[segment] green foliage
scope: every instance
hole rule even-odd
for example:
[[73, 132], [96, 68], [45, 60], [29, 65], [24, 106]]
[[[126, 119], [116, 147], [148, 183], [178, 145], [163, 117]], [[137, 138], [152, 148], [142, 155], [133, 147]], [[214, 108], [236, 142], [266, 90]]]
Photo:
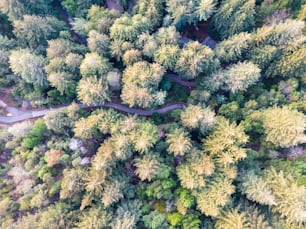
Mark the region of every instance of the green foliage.
[[254, 17], [255, 15], [255, 0], [235, 0], [225, 1], [223, 0], [220, 7], [215, 15], [213, 16], [212, 21], [214, 28], [218, 33], [222, 39], [227, 38], [241, 32], [248, 31], [255, 23]]
[[132, 42], [136, 40], [138, 35], [144, 32], [149, 32], [152, 28], [152, 26], [148, 18], [145, 17], [139, 14], [137, 14], [133, 16], [132, 17], [127, 14], [123, 14], [120, 18], [116, 19], [110, 29], [110, 37], [113, 39], [121, 40], [126, 41], [132, 41]]
[[121, 97], [123, 101], [131, 107], [137, 106], [145, 108], [163, 104], [167, 92], [162, 91], [158, 91], [158, 85], [161, 80], [164, 73], [164, 69], [160, 65], [155, 63], [151, 64], [145, 61], [141, 61], [134, 64], [126, 68], [123, 74], [123, 85]]
[[111, 220], [111, 215], [106, 211], [100, 207], [91, 207], [90, 209], [85, 212], [80, 216], [80, 221], [76, 224], [77, 228], [91, 229], [98, 228], [106, 228], [109, 224]]
[[168, 228], [169, 225], [168, 224], [166, 221], [166, 216], [162, 214], [157, 211], [153, 211], [148, 215], [143, 216], [143, 220], [146, 227], [150, 229], [164, 229]]
[[44, 119], [40, 119], [36, 121], [33, 127], [28, 134], [26, 138], [24, 138], [22, 142], [22, 146], [27, 149], [32, 149], [36, 146], [43, 143], [44, 142], [42, 142], [47, 130], [47, 128], [43, 120]]
[[168, 213], [167, 216], [167, 221], [170, 225], [175, 226], [180, 226], [182, 222], [183, 217], [180, 213], [176, 212], [172, 212], [174, 213]]
[[88, 77], [80, 80], [78, 87], [77, 86], [78, 98], [84, 103], [90, 105], [97, 105], [102, 104], [106, 101], [110, 101], [109, 92], [107, 81], [106, 83], [102, 78], [98, 79], [96, 78], [98, 77]]
[[87, 11], [93, 4], [97, 4], [101, 3], [100, 1], [96, 0], [66, 0], [62, 1], [62, 4], [72, 16], [77, 17], [85, 16]]
[[291, 110], [285, 107], [282, 108], [277, 107], [268, 109], [263, 112], [263, 126], [265, 130], [266, 134], [265, 140], [272, 143], [277, 146], [284, 147], [288, 147], [297, 145], [306, 142], [306, 137], [304, 133], [306, 126], [306, 118], [304, 114], [299, 112], [295, 110]]
[[213, 51], [209, 48], [197, 42], [190, 42], [186, 44], [180, 53], [180, 57], [178, 59], [176, 63], [175, 71], [185, 78], [188, 79], [192, 79], [197, 78], [200, 74], [204, 74], [208, 75], [219, 67], [219, 62], [214, 58]]
[[134, 166], [136, 167], [136, 171], [135, 172], [139, 177], [142, 181], [145, 180], [151, 181], [155, 175], [159, 172], [159, 163], [155, 156], [152, 154], [147, 154], [140, 158], [136, 158], [135, 161]]
[[168, 152], [172, 153], [176, 156], [179, 155], [183, 155], [187, 153], [191, 148], [192, 144], [187, 132], [180, 128], [179, 128], [172, 130], [171, 133], [167, 134], [167, 138], [166, 142], [169, 144], [168, 148]]
[[[248, 33], [243, 32], [238, 34], [237, 34], [230, 37], [226, 40], [223, 41], [219, 43], [214, 51], [219, 60], [223, 63], [229, 63], [234, 62], [240, 59], [247, 50], [249, 46], [251, 35]], [[255, 54], [254, 57], [256, 58]]]
[[250, 228], [250, 226], [247, 221], [245, 214], [246, 213], [240, 213], [236, 210], [238, 209], [235, 209], [228, 212], [224, 212], [221, 216], [219, 216], [217, 221], [215, 225], [216, 229], [246, 229]]
[[33, 15], [24, 15], [22, 20], [18, 20], [14, 21], [14, 35], [23, 43], [29, 45], [29, 47], [33, 49], [37, 48], [42, 49], [38, 46], [43, 46], [47, 44], [47, 40], [55, 38], [58, 36], [60, 30], [62, 30], [64, 26], [63, 22], [59, 21], [54, 17], [49, 17], [51, 16], [44, 17]]
[[96, 76], [100, 78], [101, 77], [105, 77], [106, 73], [110, 71], [111, 67], [110, 63], [109, 63], [108, 59], [105, 58], [98, 55], [100, 54], [97, 53], [87, 53], [80, 66], [80, 71], [83, 77], [89, 77]]
[[33, 54], [30, 50], [26, 49], [22, 49], [24, 50], [16, 50], [12, 51], [9, 57], [10, 68], [11, 68], [14, 73], [18, 75], [24, 80], [28, 83], [41, 86], [46, 86], [47, 84], [46, 75], [44, 69], [46, 62], [43, 56]]
[[163, 45], [159, 47], [154, 54], [154, 61], [155, 61], [167, 69], [173, 71], [175, 70], [176, 64], [180, 55], [180, 50], [178, 46], [176, 45]]

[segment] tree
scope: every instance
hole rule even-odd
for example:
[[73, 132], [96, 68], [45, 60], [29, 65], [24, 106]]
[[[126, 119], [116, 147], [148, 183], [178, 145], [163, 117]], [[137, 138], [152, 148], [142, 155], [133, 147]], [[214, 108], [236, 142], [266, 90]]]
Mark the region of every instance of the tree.
[[198, 22], [197, 21], [196, 14], [194, 13], [196, 8], [196, 1], [192, 1], [192, 2], [185, 0], [176, 1], [172, 0], [169, 0], [165, 3], [167, 3], [167, 11], [170, 15], [173, 20], [173, 24], [175, 25], [178, 30], [182, 29], [186, 24], [190, 24]]
[[301, 77], [306, 70], [306, 63], [305, 58], [306, 46], [302, 45], [301, 47], [291, 53], [282, 55], [280, 59], [271, 63], [267, 69], [265, 73], [266, 76], [271, 77], [275, 77], [279, 76], [285, 78]]
[[247, 221], [246, 215], [244, 212], [240, 213], [239, 213], [237, 209], [234, 209], [229, 211], [223, 212], [223, 213], [220, 217], [219, 215], [215, 225], [216, 229], [249, 229], [250, 227], [249, 223]]
[[227, 120], [223, 118], [219, 118], [216, 124], [212, 134], [205, 139], [204, 138], [203, 150], [208, 153], [214, 158], [216, 158], [219, 163], [226, 165], [231, 164], [246, 157], [246, 149], [241, 147], [248, 141], [248, 136], [244, 132], [244, 128], [240, 125], [236, 125], [235, 123], [231, 123]]
[[190, 189], [194, 189], [203, 188], [205, 185], [205, 181], [204, 176], [200, 175], [188, 164], [182, 164], [177, 167], [177, 175], [180, 181], [182, 187]]
[[194, 79], [200, 75], [201, 73], [208, 74], [208, 75], [215, 70], [218, 66], [218, 61], [214, 57], [213, 51], [208, 47], [203, 45], [198, 42], [190, 42], [184, 46], [180, 53], [180, 57], [178, 59], [176, 63], [175, 71], [187, 79]]
[[197, 16], [199, 21], [207, 21], [216, 10], [216, 2], [213, 0], [200, 0], [198, 5], [196, 9]]
[[78, 98], [84, 103], [90, 105], [97, 105], [102, 104], [106, 101], [109, 101], [110, 99], [108, 85], [103, 79], [97, 79], [97, 77], [87, 77], [89, 78], [84, 78], [79, 81], [79, 84], [77, 88], [78, 94]]
[[141, 61], [134, 64], [126, 68], [123, 74], [123, 85], [121, 97], [123, 101], [131, 107], [135, 106], [139, 106], [145, 108], [151, 107], [155, 105], [162, 105], [166, 94], [162, 91], [158, 91], [158, 87], [164, 73], [164, 69], [160, 65], [155, 63], [151, 64], [145, 61]]
[[201, 212], [207, 216], [210, 216], [215, 217], [220, 214], [220, 211], [222, 207], [223, 207], [229, 202], [230, 196], [235, 190], [235, 186], [232, 185], [230, 180], [229, 180], [225, 178], [217, 178], [215, 181], [211, 182], [208, 186], [196, 193], [196, 197], [198, 208]]
[[107, 228], [110, 222], [112, 217], [110, 213], [109, 213], [101, 207], [95, 206], [93, 206], [88, 210], [84, 212], [80, 215], [79, 222], [76, 224], [77, 228], [91, 229], [100, 228]]
[[135, 49], [129, 49], [131, 50], [127, 50], [122, 57], [123, 61], [126, 66], [131, 65], [132, 65], [137, 62], [140, 61], [141, 61], [141, 52], [139, 50]]
[[260, 77], [260, 70], [257, 65], [256, 65], [251, 62], [239, 62], [239, 63], [229, 66], [225, 71], [221, 73], [223, 75], [224, 79], [224, 84], [225, 84], [224, 88], [234, 93], [238, 91], [239, 90], [244, 90], [258, 81]]
[[125, 52], [129, 50], [134, 48], [134, 45], [130, 42], [128, 42], [120, 40], [113, 40], [111, 43], [110, 48], [110, 52], [112, 57], [116, 58], [117, 61], [121, 61], [120, 60]]
[[75, 84], [74, 76], [68, 73], [64, 72], [52, 72], [52, 73], [48, 75], [48, 81], [50, 82], [51, 86], [55, 87], [62, 95], [64, 94], [69, 95], [74, 94], [76, 85]]
[[255, 44], [260, 45], [270, 45], [279, 46], [286, 45], [293, 41], [298, 37], [302, 35], [303, 30], [304, 26], [304, 22], [290, 19], [288, 19], [283, 22], [278, 24], [274, 24], [269, 26], [264, 26], [260, 28], [256, 31], [256, 33], [253, 38]]
[[151, 23], [153, 28], [155, 28], [159, 26], [161, 24], [164, 11], [164, 0], [143, 0], [145, 1], [141, 1], [137, 2], [136, 6], [134, 6], [133, 11], [134, 14], [140, 14], [145, 17], [148, 18]]
[[51, 6], [51, 0], [35, 0], [37, 1], [31, 0], [25, 2], [21, 0], [4, 0], [0, 2], [0, 10], [9, 16], [12, 21], [20, 19], [22, 19], [23, 15], [29, 14], [28, 15], [39, 13], [42, 14], [45, 14], [50, 10]]
[[103, 57], [102, 57], [97, 53], [87, 53], [80, 66], [80, 71], [82, 76], [85, 77], [93, 77], [95, 76], [100, 78], [101, 77], [105, 77], [108, 71], [109, 72], [111, 68], [111, 63], [110, 65], [109, 60]]
[[136, 220], [134, 215], [133, 215], [129, 212], [120, 212], [120, 213], [116, 215], [116, 216], [113, 220], [110, 225], [112, 229], [131, 229], [135, 228]]
[[9, 59], [10, 67], [14, 73], [18, 75], [24, 80], [28, 83], [40, 86], [45, 88], [48, 84], [47, 85], [46, 75], [44, 70], [46, 62], [43, 56], [33, 54], [30, 50], [26, 49], [23, 49], [19, 50], [12, 50]]
[[145, 155], [141, 158], [136, 158], [134, 161], [134, 165], [136, 168], [135, 172], [138, 177], [143, 181], [146, 180], [150, 181], [157, 175], [159, 171], [159, 167], [160, 163], [159, 162], [153, 154], [151, 153], [152, 154], [147, 154]]
[[8, 132], [14, 136], [15, 137], [19, 138], [26, 137], [30, 131], [33, 127], [33, 124], [29, 121], [25, 121], [23, 122], [17, 123], [8, 128]]
[[242, 58], [243, 55], [247, 50], [250, 44], [251, 34], [244, 32], [237, 34], [230, 37], [228, 39], [221, 42], [217, 45], [214, 51], [219, 60], [223, 63], [229, 63], [234, 62]]
[[179, 41], [180, 37], [180, 35], [179, 33], [174, 26], [170, 26], [168, 27], [163, 27], [159, 28], [157, 32], [154, 35], [157, 42], [161, 45], [177, 45]]
[[274, 194], [273, 194], [271, 189], [268, 185], [268, 183], [261, 177], [257, 176], [252, 172], [250, 172], [245, 175], [242, 178], [241, 191], [245, 194], [248, 199], [259, 203], [265, 205], [271, 206], [276, 205], [276, 202]]
[[106, 183], [104, 189], [103, 193], [102, 198], [101, 200], [105, 207], [109, 207], [112, 204], [119, 201], [123, 196], [122, 192], [123, 184], [122, 184], [118, 181], [111, 181], [113, 182]]
[[168, 148], [168, 152], [172, 153], [176, 156], [179, 155], [183, 155], [187, 153], [191, 148], [192, 144], [187, 132], [183, 131], [185, 130], [181, 128], [176, 128], [168, 134], [167, 133], [167, 138], [166, 142], [169, 144]]
[[117, 39], [118, 40], [129, 41], [133, 42], [137, 39], [138, 35], [144, 32], [148, 32], [152, 29], [152, 25], [148, 18], [145, 17], [139, 14], [137, 14], [131, 17], [127, 14], [123, 14], [120, 18], [116, 19], [110, 29], [110, 37], [115, 40]]
[[137, 124], [136, 128], [131, 131], [130, 136], [135, 150], [141, 153], [149, 152], [147, 151], [157, 142], [158, 138], [158, 127], [153, 124], [149, 122], [143, 121], [142, 121]]
[[255, 0], [235, 0], [225, 1], [223, 0], [219, 9], [216, 14], [212, 17], [212, 21], [214, 28], [219, 34], [222, 39], [224, 39], [228, 37], [241, 32], [248, 31], [255, 23]]
[[48, 151], [45, 154], [45, 161], [46, 161], [48, 166], [51, 167], [58, 163], [59, 162], [61, 157], [64, 153], [63, 151], [59, 150], [52, 149]]
[[259, 66], [263, 73], [263, 75], [272, 62], [277, 56], [279, 53], [279, 51], [276, 46], [266, 45], [264, 46], [255, 47], [248, 52], [246, 56], [250, 61]]
[[180, 54], [180, 50], [178, 46], [179, 45], [162, 45], [155, 51], [154, 56], [154, 60], [162, 66], [171, 71], [174, 71]]
[[291, 110], [286, 107], [281, 108], [279, 107], [274, 107], [263, 111], [263, 126], [265, 130], [266, 135], [265, 137], [266, 141], [270, 142], [277, 146], [284, 147], [288, 147], [295, 146], [302, 143], [306, 143], [306, 136], [304, 133], [306, 126], [306, 116], [302, 113], [295, 110]]
[[154, 212], [153, 210], [150, 214], [146, 215], [143, 216], [143, 221], [146, 227], [150, 229], [165, 229], [170, 227], [166, 221], [166, 216], [163, 214], [162, 214], [156, 210]]
[[87, 38], [88, 46], [91, 52], [95, 52], [99, 54], [101, 56], [107, 57], [109, 52], [110, 39], [109, 38], [107, 35], [96, 32], [98, 31], [92, 30], [91, 30], [88, 35], [88, 40]]
[[48, 16], [44, 17], [32, 15], [24, 15], [22, 20], [18, 20], [14, 21], [14, 31], [13, 31], [15, 35], [19, 40], [25, 44], [29, 45], [33, 49], [34, 49], [41, 45], [46, 46], [48, 40], [58, 37], [59, 31], [63, 29], [64, 24], [55, 18]]
[[154, 53], [158, 47], [158, 43], [154, 37], [155, 36], [148, 34], [150, 33], [143, 33], [141, 34], [140, 34], [137, 41], [136, 40], [136, 45], [138, 49], [142, 50], [142, 54], [147, 57], [152, 58]]
[[196, 128], [200, 129], [201, 133], [205, 134], [211, 130], [212, 130], [214, 126], [216, 121], [215, 118], [215, 112], [213, 111], [209, 108], [203, 108], [199, 106], [194, 105], [190, 105], [182, 112], [180, 117], [183, 125], [184, 126], [191, 129], [196, 129]]
[[81, 17], [85, 16], [88, 10], [92, 5], [101, 3], [97, 0], [64, 0], [62, 3], [62, 4], [68, 11], [73, 17]]

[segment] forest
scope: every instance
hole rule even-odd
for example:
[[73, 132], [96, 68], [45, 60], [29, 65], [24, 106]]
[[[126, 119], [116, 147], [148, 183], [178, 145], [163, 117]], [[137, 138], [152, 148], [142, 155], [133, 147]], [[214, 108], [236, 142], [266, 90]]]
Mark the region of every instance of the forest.
[[0, 229], [262, 229], [306, 229], [306, 0], [0, 0]]

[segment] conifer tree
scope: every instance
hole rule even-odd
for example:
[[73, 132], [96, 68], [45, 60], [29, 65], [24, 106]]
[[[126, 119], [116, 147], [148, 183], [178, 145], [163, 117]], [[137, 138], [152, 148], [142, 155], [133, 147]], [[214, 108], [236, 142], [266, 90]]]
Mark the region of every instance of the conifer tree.
[[142, 181], [145, 180], [151, 181], [158, 173], [159, 171], [159, 167], [160, 163], [152, 153], [144, 155], [142, 158], [136, 158], [134, 164], [136, 168], [135, 174], [136, 173]]
[[215, 225], [216, 229], [249, 229], [250, 227], [249, 223], [247, 221], [246, 215], [244, 212], [240, 213], [239, 213], [237, 209], [236, 209], [224, 212], [223, 213], [223, 214], [219, 216]]
[[162, 66], [171, 71], [175, 71], [176, 64], [180, 54], [180, 50], [178, 46], [176, 45], [163, 45], [159, 47], [154, 54], [154, 60]]
[[191, 141], [187, 133], [181, 128], [176, 128], [168, 134], [167, 133], [167, 138], [166, 142], [169, 144], [168, 148], [168, 152], [172, 153], [176, 156], [178, 155], [182, 155], [186, 154], [190, 150], [192, 145], [191, 142]]
[[184, 46], [180, 53], [180, 57], [178, 59], [176, 64], [175, 71], [187, 79], [193, 79], [200, 75], [201, 73], [205, 74], [209, 74], [208, 75], [216, 69], [217, 69], [219, 63], [214, 57], [213, 51], [209, 48], [200, 44], [201, 43], [195, 42], [190, 42]]
[[80, 80], [77, 89], [78, 94], [78, 98], [84, 103], [89, 105], [93, 105], [102, 104], [110, 99], [109, 95], [108, 84], [102, 79], [97, 79], [97, 77], [88, 77]]
[[212, 22], [215, 29], [220, 35], [221, 38], [224, 39], [234, 35], [238, 33], [247, 31], [256, 23], [254, 18], [255, 14], [255, 0], [231, 0], [227, 1], [223, 0], [219, 9], [212, 19]]
[[270, 142], [277, 146], [284, 147], [289, 147], [297, 145], [306, 142], [306, 136], [304, 133], [306, 126], [306, 118], [304, 114], [299, 112], [295, 110], [291, 110], [286, 107], [281, 108], [277, 107], [268, 109], [263, 112], [263, 126], [265, 130], [266, 134], [266, 141]]
[[215, 49], [215, 53], [219, 60], [223, 63], [229, 63], [234, 62], [240, 59], [247, 50], [250, 44], [251, 35], [248, 33], [243, 32], [232, 36], [225, 40], [219, 43], [218, 44]]
[[105, 58], [98, 55], [100, 54], [96, 53], [87, 53], [80, 66], [80, 71], [83, 77], [95, 77], [93, 76], [101, 77], [105, 77], [106, 73], [110, 71], [111, 67], [111, 65], [108, 60], [108, 59]]

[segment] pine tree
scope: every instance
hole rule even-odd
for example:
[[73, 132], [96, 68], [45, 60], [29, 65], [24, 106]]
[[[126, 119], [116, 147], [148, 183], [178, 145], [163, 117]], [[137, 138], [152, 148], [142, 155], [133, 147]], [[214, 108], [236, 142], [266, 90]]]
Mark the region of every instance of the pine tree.
[[259, 67], [251, 62], [239, 62], [239, 63], [231, 65], [222, 73], [224, 78], [224, 82], [225, 84], [224, 88], [234, 93], [238, 91], [239, 90], [244, 90], [248, 88], [250, 86], [254, 84], [259, 80], [261, 70], [258, 68]]
[[160, 163], [152, 153], [144, 155], [142, 158], [137, 158], [133, 161], [135, 161], [134, 166], [136, 167], [136, 171], [135, 172], [139, 177], [142, 181], [146, 180], [150, 181], [157, 175], [159, 171], [159, 167]]
[[141, 61], [142, 58], [140, 57], [142, 56], [140, 51], [136, 49], [131, 49], [129, 50], [128, 50], [124, 53], [122, 57], [123, 61], [123, 62], [126, 66], [131, 65], [132, 65], [137, 62], [140, 61]]
[[237, 209], [234, 209], [229, 211], [223, 212], [223, 214], [219, 216], [216, 223], [215, 226], [216, 229], [250, 229], [250, 226], [247, 221], [246, 215], [244, 212], [240, 213], [239, 213]]
[[168, 152], [172, 153], [176, 156], [179, 155], [183, 155], [187, 153], [191, 148], [192, 144], [187, 132], [183, 131], [185, 130], [181, 128], [176, 128], [168, 134], [167, 133], [167, 137], [166, 141], [169, 145], [168, 148]]
[[178, 59], [176, 64], [175, 71], [187, 79], [193, 79], [200, 75], [201, 73], [205, 74], [209, 74], [215, 70], [218, 66], [218, 62], [214, 57], [213, 51], [209, 48], [206, 46], [204, 46], [197, 42], [190, 42], [184, 46], [180, 53], [180, 57]]
[[306, 119], [305, 115], [295, 110], [291, 110], [286, 107], [280, 108], [276, 107], [268, 109], [263, 112], [263, 126], [265, 130], [266, 134], [266, 141], [270, 142], [277, 146], [284, 147], [289, 147], [297, 145], [306, 142], [306, 136], [304, 133], [306, 126]]
[[88, 210], [83, 213], [80, 217], [79, 222], [76, 224], [77, 228], [91, 229], [102, 228], [107, 228], [112, 218], [110, 213], [109, 213], [101, 207], [93, 206]]
[[196, 10], [197, 16], [199, 21], [207, 21], [216, 10], [216, 1], [212, 0], [199, 0], [198, 7], [197, 5]]
[[193, 129], [199, 128], [202, 134], [205, 134], [211, 130], [214, 126], [216, 121], [215, 118], [215, 112], [213, 111], [209, 108], [201, 108], [200, 106], [190, 105], [182, 112], [180, 117], [183, 125], [184, 126], [188, 128]]
[[225, 1], [223, 0], [219, 9], [212, 19], [212, 22], [215, 29], [220, 35], [221, 38], [224, 39], [233, 35], [242, 32], [247, 31], [256, 23], [254, 18], [255, 14], [255, 0], [233, 0]]
[[213, 133], [204, 139], [203, 150], [208, 153], [214, 158], [222, 164], [226, 165], [231, 164], [246, 157], [246, 150], [242, 147], [248, 140], [248, 136], [244, 132], [243, 126], [239, 125], [238, 126], [234, 123], [229, 124], [229, 121], [223, 118], [219, 118], [215, 126]]
[[10, 55], [9, 58], [10, 67], [14, 73], [18, 75], [24, 80], [28, 83], [44, 87], [48, 85], [48, 83], [46, 79], [46, 74], [44, 70], [46, 63], [46, 61], [42, 55], [37, 55], [32, 53], [30, 50], [26, 49], [23, 49], [19, 50], [13, 50]]
[[104, 34], [101, 34], [94, 30], [91, 30], [88, 35], [88, 39], [87, 39], [89, 50], [94, 53], [95, 52], [99, 54], [101, 56], [107, 57], [109, 52], [109, 50], [110, 40], [108, 36]]
[[111, 67], [111, 65], [108, 60], [108, 59], [105, 58], [98, 55], [100, 54], [96, 53], [87, 53], [80, 66], [80, 71], [83, 77], [91, 77], [95, 76], [100, 77], [105, 77], [106, 73], [110, 71]]
[[205, 186], [205, 181], [204, 176], [200, 175], [188, 164], [182, 164], [177, 167], [177, 175], [180, 181], [182, 187], [189, 189], [194, 189], [201, 188]]
[[207, 216], [217, 217], [220, 213], [221, 208], [225, 206], [229, 201], [230, 197], [230, 195], [234, 193], [236, 187], [231, 184], [231, 180], [229, 180], [225, 178], [217, 178], [215, 181], [211, 182], [208, 186], [203, 189], [202, 189], [196, 193], [196, 197], [198, 208], [201, 212]]
[[112, 204], [119, 201], [123, 196], [122, 192], [123, 184], [118, 181], [111, 181], [113, 182], [106, 183], [104, 187], [103, 194], [101, 200], [105, 207], [109, 207]]
[[176, 66], [176, 64], [180, 54], [180, 50], [178, 46], [179, 45], [162, 45], [155, 51], [154, 56], [154, 60], [162, 66], [171, 71], [174, 71]]
[[77, 89], [78, 94], [78, 98], [84, 103], [90, 105], [95, 105], [102, 104], [106, 101], [110, 100], [109, 93], [108, 84], [102, 78], [98, 79], [95, 77], [88, 77], [80, 80]]
[[234, 62], [242, 58], [243, 55], [247, 50], [250, 44], [251, 34], [243, 32], [232, 36], [225, 40], [219, 43], [218, 44], [215, 49], [215, 53], [219, 60], [223, 63], [229, 63]]
[[156, 41], [161, 45], [177, 45], [179, 41], [180, 37], [180, 35], [179, 33], [174, 26], [171, 26], [167, 27], [163, 27], [159, 28], [157, 32], [154, 34], [155, 36]]
[[152, 27], [152, 25], [149, 20], [149, 19], [139, 14], [137, 14], [131, 17], [127, 14], [123, 14], [120, 18], [116, 19], [110, 29], [110, 37], [113, 39], [118, 40], [129, 41], [134, 42], [137, 38], [138, 34], [151, 31]]

